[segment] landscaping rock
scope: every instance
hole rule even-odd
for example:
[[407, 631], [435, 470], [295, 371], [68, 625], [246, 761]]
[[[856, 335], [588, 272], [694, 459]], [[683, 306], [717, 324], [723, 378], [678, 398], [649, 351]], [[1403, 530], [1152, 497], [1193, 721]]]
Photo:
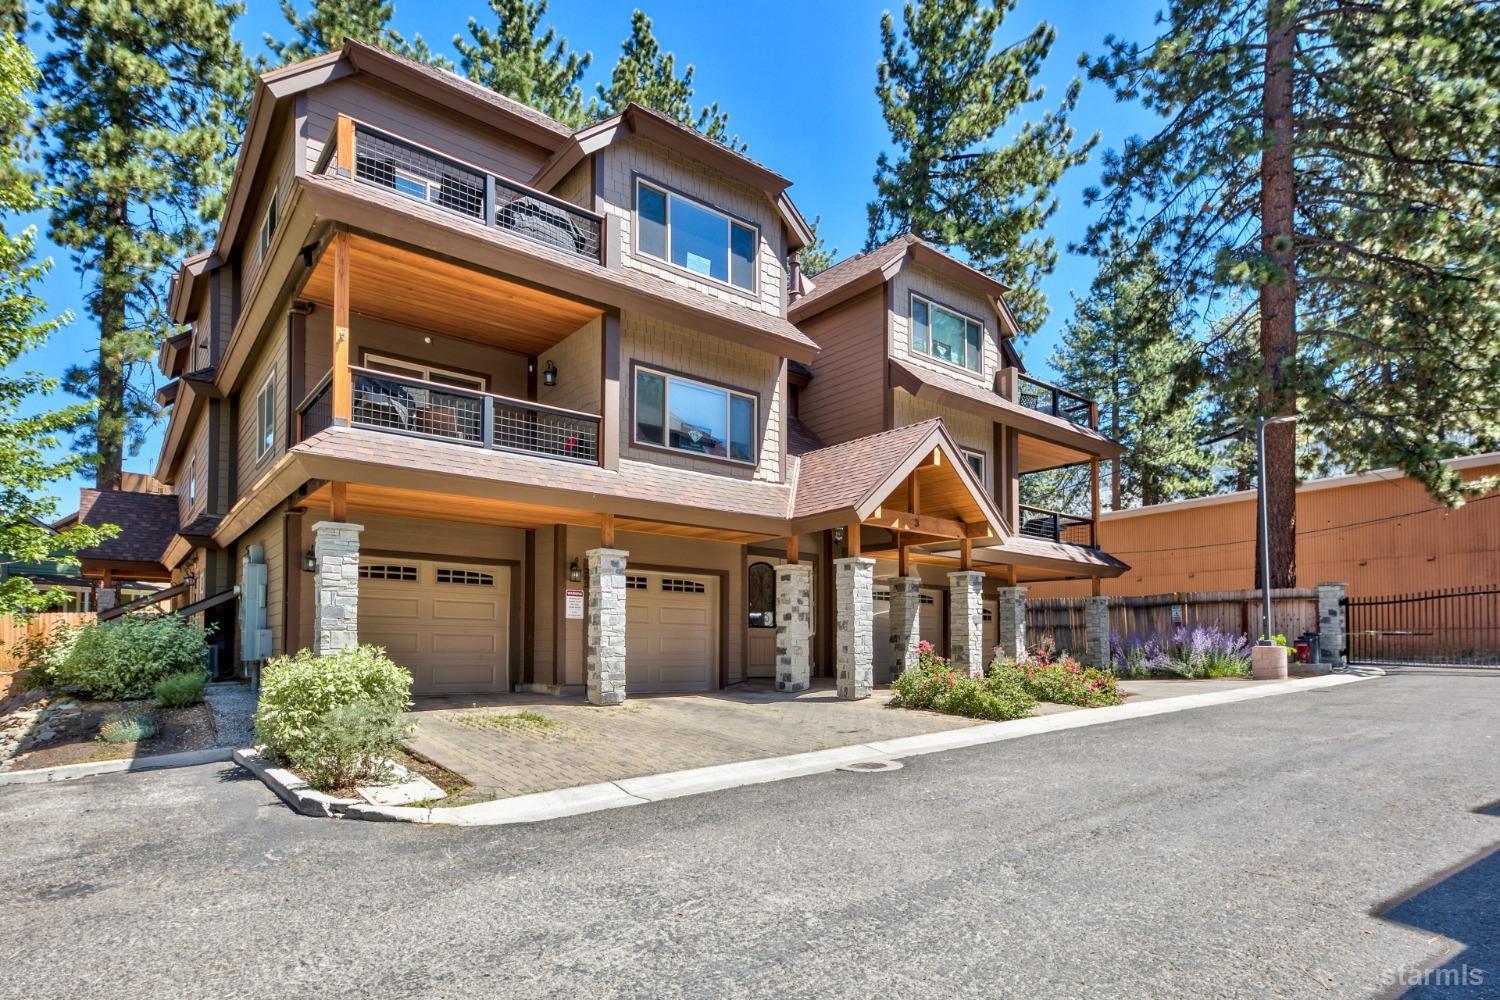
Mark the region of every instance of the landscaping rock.
[[396, 773], [395, 780], [387, 784], [356, 787], [356, 792], [370, 804], [381, 806], [398, 806], [421, 802], [432, 802], [446, 797], [444, 791], [424, 776], [410, 771], [398, 764], [391, 763]]

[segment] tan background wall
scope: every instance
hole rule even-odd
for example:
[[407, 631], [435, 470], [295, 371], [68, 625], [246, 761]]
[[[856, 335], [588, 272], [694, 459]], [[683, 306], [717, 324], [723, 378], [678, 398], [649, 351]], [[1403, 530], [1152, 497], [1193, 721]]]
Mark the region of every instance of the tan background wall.
[[291, 195], [296, 166], [292, 124], [290, 122], [275, 134], [275, 149], [271, 156], [272, 170], [252, 197], [245, 216], [246, 224], [239, 239], [242, 250], [240, 273], [243, 288], [251, 289], [258, 275], [261, 265], [259, 238], [262, 225], [273, 197], [282, 210], [280, 222], [284, 222], [285, 207]]
[[[1350, 596], [1382, 596], [1441, 588], [1495, 583], [1500, 577], [1500, 493], [1451, 511], [1436, 504], [1417, 483], [1387, 472], [1388, 478], [1375, 482], [1325, 489], [1302, 489], [1298, 496], [1297, 587], [1311, 587], [1321, 582], [1348, 582]], [[1238, 590], [1254, 587], [1255, 500], [1252, 493], [1242, 499], [1200, 506], [1166, 507], [1158, 514], [1104, 515], [1099, 528], [1102, 547], [1132, 567], [1123, 577], [1102, 582], [1106, 595], [1149, 595], [1177, 592]], [[1027, 592], [1037, 596], [1082, 596], [1089, 593], [1088, 582], [1032, 584]], [[1500, 461], [1464, 472], [1468, 479], [1500, 471]]]
[[814, 377], [802, 392], [799, 404], [800, 419], [826, 444], [836, 444], [883, 430], [885, 418], [884, 397], [887, 359], [885, 348], [886, 316], [884, 287], [879, 287], [801, 323], [798, 327], [822, 349], [812, 365]]
[[[538, 357], [537, 391], [538, 401], [545, 404], [596, 414], [600, 413], [602, 350], [601, 335], [601, 320], [591, 321], [546, 352]], [[548, 361], [554, 362], [558, 371], [558, 384], [550, 388], [542, 384], [541, 375]]]
[[985, 487], [995, 496], [994, 425], [992, 421], [975, 414], [936, 404], [928, 400], [915, 398], [902, 389], [893, 389], [893, 423], [898, 427], [939, 417], [961, 447], [983, 453], [985, 457]]
[[[237, 472], [238, 491], [242, 495], [247, 492], [285, 450], [289, 409], [286, 363], [287, 320], [284, 314], [271, 320], [247, 368], [247, 374], [238, 391], [237, 428], [238, 467]], [[274, 393], [276, 404], [276, 434], [272, 445], [265, 457], [257, 457], [257, 400], [267, 377], [275, 373]]]
[[[284, 512], [278, 508], [270, 513], [237, 540], [232, 557], [235, 561], [234, 578], [237, 583], [242, 582], [242, 562], [251, 545], [260, 543], [264, 548], [264, 560], [267, 566], [267, 625], [273, 633], [273, 655], [282, 655], [287, 649], [284, 622], [285, 567], [284, 560]], [[243, 636], [239, 648], [243, 648]], [[237, 621], [243, 620], [237, 615]]]

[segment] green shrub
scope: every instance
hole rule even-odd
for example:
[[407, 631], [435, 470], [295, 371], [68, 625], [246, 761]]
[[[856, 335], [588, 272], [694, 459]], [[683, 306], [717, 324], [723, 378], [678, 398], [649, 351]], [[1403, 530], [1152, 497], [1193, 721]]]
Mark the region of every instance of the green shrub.
[[153, 687], [153, 694], [158, 704], [164, 708], [184, 708], [201, 702], [208, 678], [202, 670], [191, 670], [168, 675], [157, 681]]
[[320, 790], [347, 788], [359, 782], [386, 780], [389, 756], [399, 749], [410, 728], [385, 707], [362, 700], [332, 708], [313, 724], [295, 762], [306, 774], [310, 783]]
[[25, 671], [22, 683], [27, 690], [42, 690], [61, 687], [58, 677], [58, 670], [71, 652], [80, 628], [61, 621], [49, 631], [30, 634], [12, 644], [10, 654], [17, 663], [20, 670]]
[[125, 712], [115, 712], [99, 728], [99, 738], [107, 743], [116, 744], [134, 743], [147, 739], [156, 734], [157, 730], [150, 716]]
[[50, 671], [51, 686], [73, 690], [83, 696], [103, 700], [125, 700], [149, 697], [156, 682], [169, 674], [202, 669], [206, 647], [205, 631], [183, 618], [170, 615], [131, 614], [110, 622], [92, 622], [78, 630], [66, 655]]
[[409, 705], [408, 694], [412, 681], [410, 673], [390, 660], [379, 646], [364, 645], [347, 648], [323, 657], [306, 650], [269, 661], [262, 672], [259, 702], [254, 721], [257, 741], [271, 757], [304, 769], [327, 738], [323, 722], [333, 709], [362, 703], [370, 713], [395, 721]]
[[1113, 672], [1083, 666], [1067, 654], [1057, 657], [1054, 643], [1048, 637], [1024, 659], [1019, 661], [994, 661], [988, 675], [993, 678], [1009, 677], [1038, 701], [1085, 707], [1100, 707], [1122, 704], [1124, 699], [1118, 689], [1118, 679]]
[[1003, 721], [1030, 716], [1037, 702], [1015, 678], [1005, 675], [982, 678], [972, 678], [953, 669], [946, 660], [932, 652], [932, 647], [924, 641], [919, 648], [919, 664], [901, 674], [892, 682], [895, 693], [891, 704], [898, 707], [922, 709], [992, 721]]

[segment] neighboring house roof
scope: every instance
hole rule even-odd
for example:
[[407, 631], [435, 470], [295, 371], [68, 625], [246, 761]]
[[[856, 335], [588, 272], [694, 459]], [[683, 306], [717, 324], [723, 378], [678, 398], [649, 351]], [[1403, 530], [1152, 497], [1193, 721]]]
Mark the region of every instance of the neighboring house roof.
[[1038, 437], [1107, 458], [1113, 458], [1124, 452], [1122, 446], [1092, 428], [1026, 407], [978, 385], [896, 358], [890, 358], [891, 384], [914, 395], [996, 419]]
[[1008, 290], [1005, 284], [913, 234], [904, 232], [872, 250], [844, 259], [810, 278], [811, 291], [799, 298], [789, 306], [788, 314], [793, 321], [800, 322], [872, 288], [879, 287], [895, 275], [909, 260], [936, 270], [953, 280], [974, 288], [993, 302], [1009, 337], [1018, 331], [1003, 297]]
[[808, 426], [798, 419], [788, 417], [787, 449], [788, 455], [799, 456], [824, 447], [823, 443], [811, 430]]
[[177, 532], [179, 512], [177, 497], [167, 493], [137, 492], [83, 488], [80, 492], [78, 522], [90, 526], [119, 525], [120, 534], [95, 547], [79, 550], [78, 557], [85, 562], [158, 563]]

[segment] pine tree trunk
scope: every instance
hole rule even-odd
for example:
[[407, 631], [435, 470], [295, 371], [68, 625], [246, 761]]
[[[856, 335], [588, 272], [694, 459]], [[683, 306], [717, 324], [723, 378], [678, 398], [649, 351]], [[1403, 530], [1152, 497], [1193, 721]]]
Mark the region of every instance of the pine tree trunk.
[[[99, 347], [97, 367], [98, 408], [95, 420], [95, 440], [97, 449], [96, 488], [117, 489], [121, 481], [126, 437], [128, 424], [126, 370], [121, 346], [125, 328], [125, 304], [123, 295], [119, 290], [119, 265], [112, 259], [108, 249], [113, 241], [106, 237], [104, 241], [105, 251], [100, 262]], [[116, 225], [128, 224], [128, 206], [122, 202], [115, 205], [111, 213]]]
[[[1111, 490], [1110, 509], [1117, 511], [1122, 509], [1122, 476], [1123, 454], [1113, 459], [1111, 463]], [[1118, 378], [1116, 378], [1112, 388], [1110, 412], [1110, 436], [1112, 440], [1119, 441], [1119, 418], [1120, 392]], [[1116, 359], [1116, 371], [1118, 371], [1118, 359]]]
[[[1296, 39], [1295, 15], [1284, 8], [1288, 0], [1267, 0], [1267, 40], [1262, 112], [1266, 146], [1261, 159], [1261, 213], [1262, 247], [1278, 273], [1260, 289], [1261, 413], [1295, 413], [1296, 398], [1286, 390], [1284, 365], [1294, 359], [1296, 348], [1295, 180], [1293, 150], [1293, 63]], [[1270, 587], [1294, 587], [1296, 575], [1296, 495], [1295, 428], [1291, 422], [1266, 428], [1265, 476], [1269, 533]]]

